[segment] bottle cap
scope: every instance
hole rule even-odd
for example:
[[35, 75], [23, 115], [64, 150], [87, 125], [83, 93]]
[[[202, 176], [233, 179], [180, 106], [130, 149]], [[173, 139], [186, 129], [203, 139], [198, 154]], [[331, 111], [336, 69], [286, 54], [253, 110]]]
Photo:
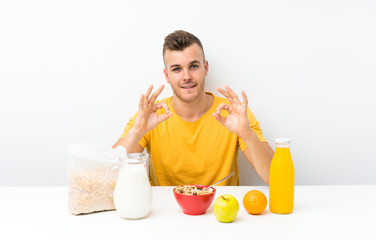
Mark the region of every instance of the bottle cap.
[[275, 141], [276, 144], [290, 144], [291, 142], [292, 141], [288, 138], [276, 138]]

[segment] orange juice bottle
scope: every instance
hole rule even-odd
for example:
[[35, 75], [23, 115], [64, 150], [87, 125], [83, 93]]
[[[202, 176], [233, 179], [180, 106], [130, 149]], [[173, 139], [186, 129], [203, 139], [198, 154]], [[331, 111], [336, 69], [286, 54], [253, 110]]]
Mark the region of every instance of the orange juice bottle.
[[279, 138], [275, 139], [276, 147], [274, 155], [271, 164], [270, 168], [269, 181], [269, 208], [272, 213], [283, 214], [288, 214], [293, 211], [294, 203], [294, 167], [290, 152], [290, 139], [286, 138]]

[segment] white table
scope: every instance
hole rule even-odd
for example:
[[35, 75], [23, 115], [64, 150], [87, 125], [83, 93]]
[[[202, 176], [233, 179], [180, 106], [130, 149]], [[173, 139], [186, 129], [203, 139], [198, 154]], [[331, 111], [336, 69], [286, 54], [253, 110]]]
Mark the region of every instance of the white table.
[[268, 207], [262, 215], [249, 215], [245, 210], [242, 204], [242, 199], [246, 192], [254, 189], [261, 190], [268, 198], [268, 188], [251, 186], [229, 187], [216, 187], [217, 191], [216, 197], [225, 194], [233, 194], [239, 202], [240, 208], [238, 216], [233, 223], [221, 223], [216, 220], [211, 206], [205, 215], [195, 216], [184, 215], [175, 201], [172, 191], [172, 187], [153, 187], [153, 201], [151, 214], [147, 218], [139, 220], [126, 220], [119, 217], [116, 211], [112, 211], [76, 216], [70, 215], [67, 210], [67, 187], [0, 187], [0, 239], [145, 239], [300, 239], [376, 239], [376, 184], [366, 186], [295, 186], [295, 208], [293, 213], [288, 215], [280, 215], [271, 213]]

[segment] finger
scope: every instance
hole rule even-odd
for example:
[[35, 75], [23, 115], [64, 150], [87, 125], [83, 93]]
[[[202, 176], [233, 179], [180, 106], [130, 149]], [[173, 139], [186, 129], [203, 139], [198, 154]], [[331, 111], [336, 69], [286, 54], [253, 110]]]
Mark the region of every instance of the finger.
[[149, 102], [151, 103], [155, 103], [155, 102], [157, 98], [160, 94], [164, 88], [164, 85], [162, 85], [151, 95], [150, 100]]
[[216, 90], [226, 97], [226, 98], [229, 97], [229, 94], [226, 92], [227, 91], [221, 88], [216, 88]]
[[236, 105], [237, 104], [241, 104], [241, 103], [238, 97], [234, 91], [228, 86], [226, 85], [225, 87], [226, 89], [229, 93], [233, 99]]
[[144, 98], [144, 94], [141, 94], [139, 101], [138, 107], [139, 107], [140, 110], [143, 106]]
[[150, 85], [144, 95], [145, 98], [148, 99], [149, 99], [149, 96], [153, 88], [153, 85]]
[[247, 97], [245, 93], [245, 91], [243, 91], [241, 92], [243, 100], [243, 104], [244, 104], [246, 108], [248, 104], [248, 100]]
[[231, 111], [231, 109], [230, 105], [229, 105], [225, 103], [221, 103], [217, 108], [217, 109], [216, 113], [219, 114], [220, 114], [221, 110], [225, 110], [229, 112]]
[[167, 114], [168, 112], [169, 114], [169, 108], [166, 103], [162, 102], [158, 102], [160, 103], [156, 103], [154, 106], [156, 107], [154, 107], [154, 111], [159, 110], [157, 109], [163, 108]]
[[226, 117], [222, 117], [222, 116], [216, 113], [213, 113], [213, 115], [217, 121], [218, 121], [223, 125], [225, 126], [226, 121]]
[[167, 114], [168, 113], [170, 112], [169, 109], [168, 105], [164, 102], [159, 103], [161, 104]]
[[231, 95], [225, 90], [221, 88], [217, 88], [218, 93], [219, 92], [223, 95], [229, 100], [230, 104], [234, 104], [234, 100], [233, 102]]
[[166, 113], [164, 114], [158, 115], [158, 119], [159, 123], [160, 123], [166, 120], [170, 117], [171, 117], [172, 113], [173, 112], [168, 112], [170, 113]]

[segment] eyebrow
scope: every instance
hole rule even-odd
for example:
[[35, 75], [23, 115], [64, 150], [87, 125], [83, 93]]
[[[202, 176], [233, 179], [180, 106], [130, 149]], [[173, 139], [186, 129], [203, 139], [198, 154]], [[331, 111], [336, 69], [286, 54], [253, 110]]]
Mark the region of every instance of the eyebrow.
[[[191, 62], [190, 61], [189, 65], [196, 64], [201, 64], [201, 62], [197, 60], [195, 60]], [[175, 67], [179, 67], [182, 65], [176, 64], [174, 64], [169, 67], [171, 68]]]

